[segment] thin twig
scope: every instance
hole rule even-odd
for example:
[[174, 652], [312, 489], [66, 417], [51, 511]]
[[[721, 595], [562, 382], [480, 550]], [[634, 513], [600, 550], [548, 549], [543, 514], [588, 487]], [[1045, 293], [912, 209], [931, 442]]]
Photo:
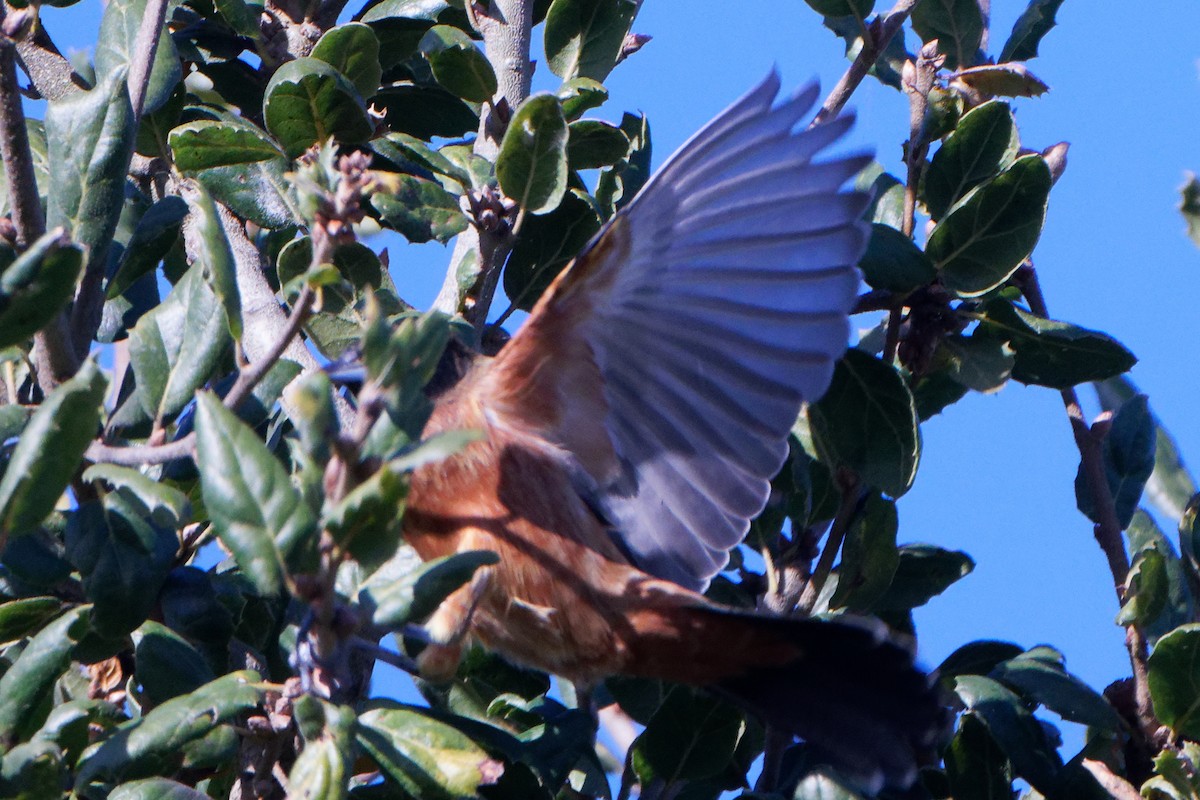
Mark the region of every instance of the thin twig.
[[[1130, 569], [1130, 564], [1103, 460], [1102, 439], [1085, 420], [1079, 398], [1073, 387], [1060, 391], [1079, 453], [1085, 482], [1097, 519], [1094, 529], [1094, 536], [1107, 560], [1119, 605], [1125, 601], [1125, 587]], [[1126, 641], [1132, 668], [1139, 722], [1146, 737], [1152, 742], [1160, 726], [1154, 714], [1148, 683], [1148, 646], [1143, 632], [1135, 625], [1127, 626]], [[1027, 263], [1018, 270], [1013, 279], [1026, 299], [1032, 312], [1040, 317], [1050, 318], [1035, 268]]]
[[917, 0], [899, 0], [890, 11], [876, 17], [868, 28], [868, 35], [864, 36], [862, 48], [850, 66], [828, 95], [815, 119], [813, 125], [836, 117], [866, 76], [880, 55], [903, 26]]
[[[222, 402], [225, 407], [234, 410], [241, 404], [262, 378], [278, 360], [302, 327], [309, 314], [314, 296], [311, 289], [305, 286], [295, 304], [277, 340], [262, 357], [244, 368]], [[94, 463], [110, 463], [125, 466], [136, 466], [146, 464], [159, 464], [195, 456], [195, 432], [174, 441], [157, 445], [138, 445], [114, 446], [95, 441], [86, 449], [85, 458]]]
[[315, 295], [311, 287], [305, 285], [295, 303], [284, 327], [274, 345], [257, 360], [249, 364], [241, 370], [233, 386], [226, 395], [224, 405], [229, 408], [236, 408], [250, 393], [266, 374], [278, 361], [287, 347], [298, 333], [309, 317]]
[[855, 474], [843, 470], [837, 475], [841, 496], [840, 505], [815, 568], [797, 603], [798, 609], [806, 614], [811, 614], [833, 568], [834, 562], [856, 514], [858, 506], [860, 481]]

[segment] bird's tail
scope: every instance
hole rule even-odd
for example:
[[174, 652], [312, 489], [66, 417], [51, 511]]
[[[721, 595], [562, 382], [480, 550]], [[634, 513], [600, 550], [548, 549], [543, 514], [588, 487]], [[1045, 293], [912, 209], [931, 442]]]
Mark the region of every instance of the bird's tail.
[[[825, 620], [776, 617], [724, 608], [692, 606], [687, 625], [693, 657], [656, 677], [701, 684], [754, 713], [771, 726], [803, 738], [823, 761], [866, 791], [876, 792], [885, 786], [905, 789], [914, 782], [919, 766], [933, 762], [949, 727], [949, 715], [935, 679], [915, 665], [912, 647], [889, 632], [881, 622], [856, 618]], [[671, 659], [657, 660], [664, 665]]]

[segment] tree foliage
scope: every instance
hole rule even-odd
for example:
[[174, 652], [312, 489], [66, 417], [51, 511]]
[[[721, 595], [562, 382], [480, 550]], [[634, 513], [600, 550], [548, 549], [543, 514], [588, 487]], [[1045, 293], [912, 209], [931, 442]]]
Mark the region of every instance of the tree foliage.
[[[529, 308], [559, 270], [649, 177], [651, 138], [646, 118], [614, 110], [603, 80], [641, 45], [633, 0], [382, 0], [344, 11], [344, 2], [250, 4], [240, 0], [108, 0], [93, 64], [70, 66], [28, 8], [8, 7], [0, 43], [0, 144], [4, 165], [0, 234], [0, 467], [0, 796], [105, 798], [298, 797], [539, 798], [585, 796], [852, 798], [855, 790], [815, 767], [803, 743], [781, 742], [736, 708], [692, 688], [613, 678], [596, 697], [608, 719], [631, 721], [635, 735], [625, 756], [595, 744], [593, 716], [545, 677], [474, 649], [450, 684], [417, 683], [426, 703], [408, 705], [367, 692], [375, 659], [406, 665], [420, 644], [403, 636], [496, 555], [478, 551], [418, 565], [400, 537], [409, 474], [465, 445], [472, 433], [420, 439], [430, 405], [422, 390], [450, 339], [489, 346], [500, 324], [485, 325], [499, 282], [515, 308]], [[1032, 260], [1066, 148], [1022, 139], [1012, 108], [1046, 89], [1025, 62], [1038, 56], [1062, 0], [1031, 0], [1006, 42], [986, 35], [987, 17], [974, 0], [920, 0], [883, 13], [858, 0], [807, 0], [860, 66], [908, 98], [913, 124], [895, 121], [907, 174], [869, 167], [858, 182], [874, 192], [859, 314], [876, 325], [838, 365], [829, 394], [799, 419], [771, 503], [709, 593], [727, 604], [871, 615], [915, 636], [912, 614], [974, 568], [968, 554], [903, 541], [896, 501], [920, 478], [921, 424], [971, 392], [996, 392], [1012, 379], [1062, 393], [1081, 456], [1077, 484], [1081, 548], [1093, 526], [1117, 584], [1116, 623], [1128, 629], [1130, 680], [1092, 688], [1066, 670], [1063, 652], [996, 641], [965, 642], [937, 670], [958, 717], [940, 763], [926, 767], [913, 796], [966, 800], [1010, 796], [1198, 798], [1200, 761], [1200, 531], [1193, 482], [1146, 399], [1123, 377], [1135, 356], [1088, 320], [1049, 319]], [[416, 242], [456, 242], [437, 310], [411, 309], [368, 234], [384, 230]], [[529, 31], [542, 37], [558, 91], [528, 96]], [[334, 360], [350, 349], [367, 371], [354, 391], [336, 389], [314, 353]], [[33, 90], [50, 99], [44, 120], [23, 119], [16, 89], [16, 53]], [[1084, 749], [1067, 753], [1045, 712], [1088, 727]], [[1081, 416], [1076, 386], [1095, 383], [1106, 413], [1090, 425]], [[1195, 228], [1197, 182], [1184, 191], [1184, 209]], [[1161, 530], [1145, 504], [1178, 524], [1178, 538]], [[905, 26], [924, 43], [917, 54], [904, 51]], [[847, 96], [831, 97], [822, 115], [837, 114]]]

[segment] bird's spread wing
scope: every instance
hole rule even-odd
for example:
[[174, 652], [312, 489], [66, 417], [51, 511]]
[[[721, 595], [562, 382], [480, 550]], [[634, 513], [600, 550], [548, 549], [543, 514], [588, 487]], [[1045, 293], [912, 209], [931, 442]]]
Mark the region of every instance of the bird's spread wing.
[[481, 400], [495, 420], [534, 432], [567, 451], [590, 477], [627, 553], [643, 571], [699, 589], [722, 567], [768, 499], [770, 481], [787, 455], [786, 438], [803, 401], [817, 399], [826, 390], [834, 363], [844, 351], [859, 279], [855, 265], [865, 245], [864, 195], [839, 189], [866, 164], [866, 157], [813, 161], [816, 154], [839, 138], [852, 123], [847, 116], [798, 132], [818, 93], [815, 84], [775, 106], [780, 80], [774, 73], [690, 139], [549, 288], [526, 323], [491, 366]]

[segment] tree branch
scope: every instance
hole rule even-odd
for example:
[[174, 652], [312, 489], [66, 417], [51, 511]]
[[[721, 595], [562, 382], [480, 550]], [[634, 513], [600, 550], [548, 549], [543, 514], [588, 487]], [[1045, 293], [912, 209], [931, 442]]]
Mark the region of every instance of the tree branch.
[[[1099, 521], [1094, 526], [1094, 536], [1107, 560], [1119, 605], [1124, 603], [1130, 563], [1103, 461], [1102, 444], [1103, 436], [1086, 423], [1078, 396], [1073, 387], [1060, 391], [1080, 457], [1086, 486]], [[1148, 741], [1153, 741], [1160, 725], [1154, 714], [1148, 683], [1148, 646], [1144, 635], [1136, 625], [1127, 626], [1126, 641], [1132, 668], [1139, 722]], [[1040, 317], [1049, 318], [1047, 306], [1034, 268], [1028, 263], [1017, 270], [1013, 280], [1029, 303], [1030, 310]]]
[[917, 0], [898, 0], [891, 10], [876, 17], [869, 26], [860, 51], [843, 76], [830, 92], [814, 120], [813, 124], [821, 123], [837, 116], [868, 73], [880, 55], [903, 26]]
[[[23, 250], [45, 233], [45, 223], [22, 103], [17, 84], [16, 49], [12, 39], [0, 32], [0, 154], [7, 177], [8, 199], [14, 225], [18, 250]], [[60, 310], [46, 326], [34, 336], [33, 358], [38, 383], [45, 394], [78, 371], [80, 361], [71, 345], [65, 311]], [[0, 10], [0, 19], [6, 30], [14, 19], [3, 6]]]
[[[40, 97], [52, 101], [59, 100], [79, 91], [89, 89], [88, 84], [73, 68], [68, 60], [63, 57], [41, 24], [37, 24], [18, 34], [13, 34], [15, 45], [23, 66], [30, 78], [34, 89]], [[5, 4], [4, 9], [8, 14], [21, 13], [21, 9]]]
[[[529, 96], [533, 67], [530, 56], [533, 0], [490, 0], [483, 12], [469, 1], [470, 18], [483, 38], [486, 54], [496, 73], [499, 88], [493, 100], [482, 107], [479, 130], [472, 152], [494, 162], [511, 113]], [[477, 264], [482, 281], [494, 280], [492, 274], [503, 267], [504, 241], [512, 238], [504, 231], [495, 233], [483, 232], [473, 224], [457, 237], [443, 285], [433, 304], [434, 308], [448, 314], [456, 314], [462, 301], [457, 266], [472, 252], [477, 253]], [[486, 322], [489, 300], [475, 307], [474, 315]]]

